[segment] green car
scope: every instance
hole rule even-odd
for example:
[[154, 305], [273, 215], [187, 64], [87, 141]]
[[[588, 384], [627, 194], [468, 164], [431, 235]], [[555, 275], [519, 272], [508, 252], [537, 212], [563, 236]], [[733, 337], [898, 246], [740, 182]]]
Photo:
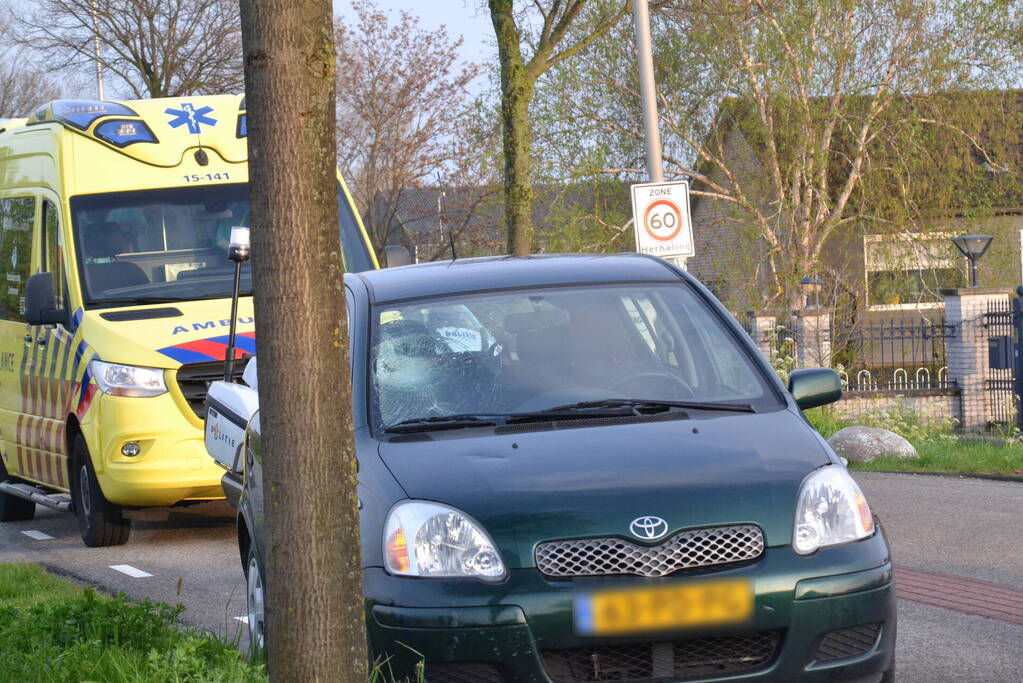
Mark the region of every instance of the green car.
[[[694, 278], [662, 260], [635, 255], [472, 259], [410, 266], [345, 276], [351, 331], [354, 424], [358, 457], [367, 626], [372, 661], [386, 661], [398, 681], [410, 676], [422, 658], [429, 683], [524, 681], [571, 683], [606, 681], [892, 681], [897, 613], [889, 547], [856, 482], [799, 410], [835, 401], [841, 393], [837, 375], [827, 368], [796, 371], [786, 389], [727, 310]], [[261, 628], [264, 605], [261, 456], [258, 413], [244, 435], [239, 461], [224, 478], [225, 492], [239, 506], [239, 539], [248, 581], [250, 629], [254, 645], [273, 647]], [[249, 390], [239, 385], [210, 389], [210, 407], [218, 417], [247, 412], [232, 408], [230, 394]]]

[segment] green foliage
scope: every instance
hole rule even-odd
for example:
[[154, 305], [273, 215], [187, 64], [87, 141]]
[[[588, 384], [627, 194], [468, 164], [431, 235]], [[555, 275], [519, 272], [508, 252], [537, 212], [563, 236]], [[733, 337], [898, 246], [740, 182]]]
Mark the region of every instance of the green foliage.
[[235, 647], [218, 639], [213, 634], [180, 627], [176, 622], [184, 607], [128, 599], [122, 593], [112, 599], [101, 596], [91, 589], [82, 590], [48, 575], [33, 564], [0, 565], [0, 671], [4, 671], [4, 679], [24, 683], [76, 683], [83, 681], [158, 683], [212, 682], [229, 683], [261, 682], [266, 680], [262, 666], [246, 662]]
[[916, 460], [904, 460], [892, 457], [879, 458], [870, 463], [850, 463], [850, 468], [856, 470], [962, 473], [974, 473], [1004, 475], [1020, 475], [1023, 471], [1023, 446], [971, 441], [963, 438], [952, 437], [945, 439], [929, 440], [914, 444], [920, 457]]
[[882, 428], [898, 434], [915, 445], [926, 443], [954, 442], [957, 438], [954, 432], [956, 421], [951, 418], [924, 420], [919, 413], [903, 402], [890, 409], [869, 411], [853, 418], [841, 417], [834, 406], [825, 406], [809, 410], [804, 413], [814, 428], [826, 438], [845, 427], [855, 425]]

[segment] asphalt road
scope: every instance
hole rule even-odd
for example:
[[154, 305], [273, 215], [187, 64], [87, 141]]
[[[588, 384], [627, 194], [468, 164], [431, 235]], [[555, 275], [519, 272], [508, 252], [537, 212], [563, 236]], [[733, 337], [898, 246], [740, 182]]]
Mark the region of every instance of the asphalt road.
[[[184, 604], [184, 619], [188, 624], [210, 628], [225, 639], [242, 638], [245, 626], [235, 618], [245, 614], [244, 583], [236, 549], [232, 519], [178, 514], [165, 523], [136, 523], [128, 546], [92, 550], [81, 545], [74, 517], [42, 509], [32, 522], [0, 524], [0, 561], [27, 560], [37, 562], [56, 572], [109, 591], [123, 591], [134, 597]], [[1023, 592], [1023, 542], [1018, 528], [1023, 512], [1023, 484], [923, 476], [861, 473], [855, 474], [875, 512], [880, 514], [892, 544], [896, 566], [985, 581]], [[1023, 625], [899, 599], [898, 681], [905, 683], [966, 682], [1005, 683], [1023, 681]], [[137, 578], [111, 568], [117, 564], [152, 575]], [[36, 530], [54, 538], [38, 540], [24, 533]]]

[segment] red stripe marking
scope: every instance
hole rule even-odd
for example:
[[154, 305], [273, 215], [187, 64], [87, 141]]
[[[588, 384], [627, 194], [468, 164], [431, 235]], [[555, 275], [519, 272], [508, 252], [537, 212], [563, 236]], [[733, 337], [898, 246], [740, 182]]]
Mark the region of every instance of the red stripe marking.
[[97, 388], [94, 383], [90, 382], [90, 384], [84, 388], [85, 394], [82, 401], [78, 407], [76, 413], [79, 419], [82, 420], [87, 412], [95, 394], [97, 393]]
[[[205, 354], [216, 360], [222, 360], [226, 358], [227, 348], [227, 344], [204, 339], [179, 344], [176, 348], [192, 351]], [[241, 358], [242, 351], [235, 348], [236, 358]]]

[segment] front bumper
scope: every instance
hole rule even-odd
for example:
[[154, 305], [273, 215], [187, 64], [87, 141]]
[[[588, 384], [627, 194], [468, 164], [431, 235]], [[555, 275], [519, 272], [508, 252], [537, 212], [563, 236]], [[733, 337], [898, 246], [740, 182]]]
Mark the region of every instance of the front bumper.
[[[409, 676], [416, 663], [425, 658], [427, 681], [439, 683], [468, 676], [468, 680], [574, 683], [578, 681], [664, 680], [799, 681], [876, 680], [892, 665], [895, 640], [895, 597], [887, 546], [880, 533], [863, 542], [832, 548], [806, 558], [797, 556], [788, 548], [770, 548], [757, 562], [712, 573], [716, 577], [748, 577], [755, 585], [754, 619], [739, 631], [718, 629], [629, 637], [596, 637], [575, 635], [572, 620], [572, 594], [583, 582], [545, 580], [535, 569], [512, 570], [506, 582], [495, 586], [475, 581], [439, 581], [393, 577], [377, 567], [364, 570], [370, 644], [374, 659], [386, 662], [398, 679]], [[759, 641], [776, 643], [769, 654], [736, 668], [724, 661], [751, 642], [751, 634], [766, 634]], [[697, 650], [716, 647], [725, 654], [719, 664], [686, 669], [672, 652]], [[654, 665], [631, 668], [635, 673], [625, 678], [612, 671], [622, 652], [635, 660], [653, 657]], [[847, 648], [846, 634], [874, 634], [866, 642]], [[615, 580], [615, 587], [650, 584], [651, 580], [623, 578]], [[669, 664], [655, 664], [667, 648]]]
[[[200, 421], [188, 418], [170, 393], [150, 398], [117, 397], [99, 393], [81, 427], [91, 454], [99, 483], [105, 498], [118, 505], [144, 507], [173, 505], [185, 500], [223, 499], [220, 482], [223, 471], [206, 453]], [[127, 457], [120, 453], [121, 446], [129, 442], [138, 443], [142, 451], [137, 457]]]

